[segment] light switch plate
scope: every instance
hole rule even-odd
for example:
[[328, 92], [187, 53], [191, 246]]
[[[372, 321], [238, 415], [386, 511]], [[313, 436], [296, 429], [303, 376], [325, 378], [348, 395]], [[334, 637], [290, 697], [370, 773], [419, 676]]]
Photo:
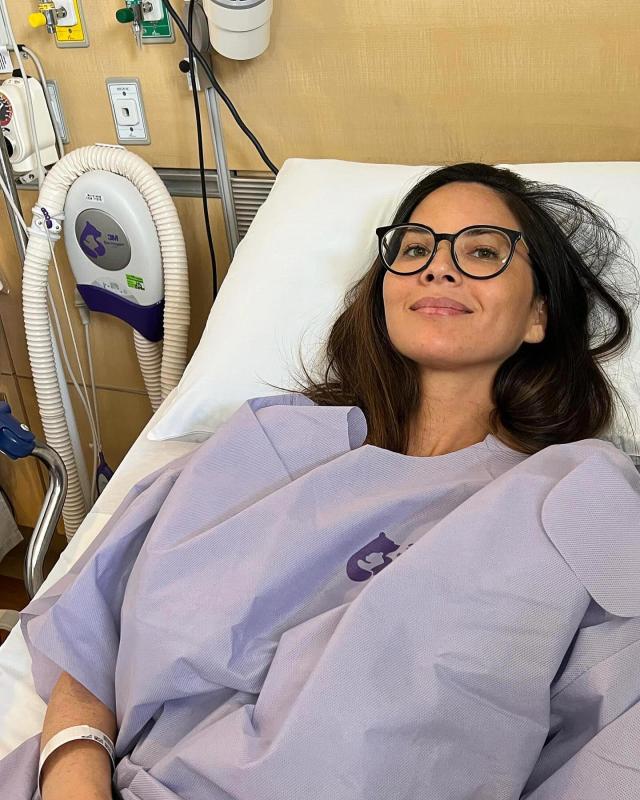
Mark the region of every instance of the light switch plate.
[[137, 145], [150, 144], [150, 140], [139, 80], [135, 78], [107, 78], [106, 83], [116, 130], [117, 141], [122, 144]]

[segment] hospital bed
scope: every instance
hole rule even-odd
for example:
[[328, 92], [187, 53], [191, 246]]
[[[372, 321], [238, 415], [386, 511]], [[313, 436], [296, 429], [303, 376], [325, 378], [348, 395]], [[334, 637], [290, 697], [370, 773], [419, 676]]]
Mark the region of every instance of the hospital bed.
[[[432, 166], [408, 166], [324, 160], [290, 159], [284, 164], [269, 195], [240, 244], [207, 323], [202, 339], [180, 382], [146, 426], [43, 585], [43, 591], [65, 574], [110, 518], [131, 487], [144, 476], [196, 448], [248, 398], [280, 393], [268, 384], [293, 388], [291, 370], [300, 354], [311, 363], [332, 320], [339, 311], [345, 290], [370, 266], [376, 254], [375, 228], [390, 221], [404, 195]], [[527, 178], [569, 186], [610, 212], [618, 230], [633, 248], [636, 264], [640, 250], [640, 163], [631, 162], [505, 165]], [[29, 654], [18, 626], [0, 649], [0, 758], [41, 729], [46, 708], [32, 686]], [[632, 346], [626, 356], [606, 368], [630, 407], [640, 418], [640, 331], [636, 330]], [[620, 417], [606, 436], [640, 464], [640, 449], [625, 418]], [[640, 312], [636, 313], [636, 329], [640, 329]]]

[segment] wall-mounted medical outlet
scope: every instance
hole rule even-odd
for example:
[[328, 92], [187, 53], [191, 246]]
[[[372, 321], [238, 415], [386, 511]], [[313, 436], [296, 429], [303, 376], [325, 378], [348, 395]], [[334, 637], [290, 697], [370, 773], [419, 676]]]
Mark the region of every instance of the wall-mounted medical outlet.
[[64, 9], [64, 16], [59, 17], [58, 26], [71, 27], [78, 24], [79, 18], [79, 14], [75, 6], [74, 0], [55, 0], [56, 7], [59, 9]]
[[143, 0], [143, 20], [151, 22], [158, 22], [164, 17], [164, 9], [162, 0]]
[[50, 33], [55, 35], [56, 43], [62, 46], [60, 42], [72, 42], [66, 46], [84, 46], [86, 38], [84, 32], [84, 23], [81, 19], [79, 0], [44, 0], [38, 3], [38, 11], [28, 15], [28, 22], [33, 29], [44, 28]]
[[67, 16], [59, 20], [55, 33], [56, 45], [61, 48], [88, 47], [89, 43], [88, 33], [80, 0], [56, 0], [56, 6], [65, 8], [67, 12]]
[[175, 41], [175, 36], [171, 22], [166, 9], [161, 0], [143, 0], [142, 5], [143, 13], [143, 17], [141, 37], [143, 44], [170, 43]]
[[140, 84], [137, 78], [108, 78], [106, 82], [116, 129], [117, 141], [122, 144], [139, 145], [150, 144], [150, 139], [142, 99]]
[[115, 18], [120, 24], [131, 24], [136, 41], [139, 46], [143, 44], [166, 43], [175, 41], [172, 25], [166, 9], [162, 0], [125, 0], [126, 4], [116, 11]]

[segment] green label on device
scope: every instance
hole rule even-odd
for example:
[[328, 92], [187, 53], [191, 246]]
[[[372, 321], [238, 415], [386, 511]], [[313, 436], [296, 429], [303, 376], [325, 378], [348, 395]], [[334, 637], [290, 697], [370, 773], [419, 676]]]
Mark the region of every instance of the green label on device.
[[142, 277], [128, 274], [126, 274], [127, 284], [129, 288], [131, 288], [144, 291], [144, 281]]

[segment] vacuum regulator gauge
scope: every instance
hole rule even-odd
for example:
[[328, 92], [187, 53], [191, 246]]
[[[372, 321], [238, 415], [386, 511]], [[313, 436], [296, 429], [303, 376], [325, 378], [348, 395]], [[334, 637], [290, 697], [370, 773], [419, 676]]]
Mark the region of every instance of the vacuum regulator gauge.
[[4, 127], [9, 125], [13, 116], [13, 108], [7, 96], [0, 92], [0, 126]]

